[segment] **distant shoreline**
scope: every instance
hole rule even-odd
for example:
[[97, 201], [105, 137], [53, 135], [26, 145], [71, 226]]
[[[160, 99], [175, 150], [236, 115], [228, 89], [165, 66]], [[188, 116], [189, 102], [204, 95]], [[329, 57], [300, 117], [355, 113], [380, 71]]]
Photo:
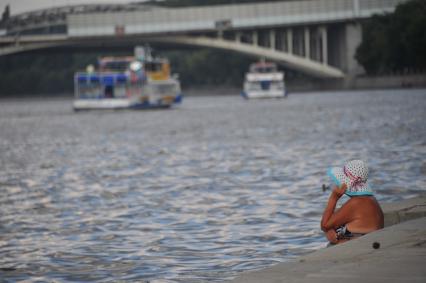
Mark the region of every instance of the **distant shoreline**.
[[[323, 80], [305, 79], [289, 80], [287, 83], [287, 89], [290, 94], [309, 92], [338, 91], [376, 90], [385, 89], [419, 89], [426, 88], [426, 73], [421, 73], [417, 74], [405, 74], [377, 76], [358, 76], [345, 80]], [[182, 88], [183, 95], [188, 97], [207, 96], [213, 95], [220, 96], [240, 95], [243, 87], [212, 85], [206, 85], [204, 86], [198, 86]], [[8, 94], [0, 94], [0, 99], [5, 99], [16, 98], [20, 99], [33, 98], [41, 99], [45, 98], [72, 99], [74, 95], [73, 91], [60, 93]]]

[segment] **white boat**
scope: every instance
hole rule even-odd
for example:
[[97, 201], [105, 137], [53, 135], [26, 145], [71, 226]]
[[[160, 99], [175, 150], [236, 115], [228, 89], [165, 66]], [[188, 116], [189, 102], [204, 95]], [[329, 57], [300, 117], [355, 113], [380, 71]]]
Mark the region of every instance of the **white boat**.
[[100, 58], [98, 63], [99, 67], [96, 72], [92, 66], [85, 72], [77, 72], [74, 76], [74, 84], [75, 98], [73, 104], [74, 110], [107, 109], [124, 109], [167, 108], [182, 101], [182, 97], [180, 83], [176, 76], [170, 76], [170, 66], [167, 59], [154, 58], [140, 49], [137, 49], [136, 56], [128, 57], [108, 57]]
[[254, 98], [284, 98], [287, 94], [284, 81], [284, 73], [279, 71], [275, 63], [261, 61], [256, 63], [251, 64], [249, 72], [245, 74], [244, 89], [242, 95], [245, 99]]

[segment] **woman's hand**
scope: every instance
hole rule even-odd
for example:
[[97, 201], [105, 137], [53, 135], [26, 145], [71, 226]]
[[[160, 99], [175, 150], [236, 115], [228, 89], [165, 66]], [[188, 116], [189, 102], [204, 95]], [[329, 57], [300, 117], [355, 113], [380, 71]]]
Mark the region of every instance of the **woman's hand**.
[[341, 187], [335, 186], [332, 192], [332, 194], [336, 197], [338, 198], [336, 199], [340, 199], [340, 198], [345, 192], [347, 188], [347, 185], [345, 183], [340, 186]]
[[337, 235], [334, 229], [330, 229], [325, 232], [326, 237], [330, 243], [335, 244], [338, 242]]

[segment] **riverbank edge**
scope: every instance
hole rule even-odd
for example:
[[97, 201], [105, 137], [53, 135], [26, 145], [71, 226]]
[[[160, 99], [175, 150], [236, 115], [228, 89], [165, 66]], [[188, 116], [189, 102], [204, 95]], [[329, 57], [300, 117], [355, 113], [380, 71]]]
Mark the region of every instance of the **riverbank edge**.
[[260, 270], [245, 272], [233, 279], [229, 283], [261, 283], [296, 282], [300, 283], [311, 282], [337, 282], [341, 280], [348, 282], [358, 282], [362, 279], [363, 283], [374, 282], [426, 282], [426, 270], [423, 265], [426, 257], [426, 197], [418, 197], [393, 203], [386, 203], [382, 205], [385, 218], [385, 228], [362, 237], [336, 246], [319, 250], [291, 261]]

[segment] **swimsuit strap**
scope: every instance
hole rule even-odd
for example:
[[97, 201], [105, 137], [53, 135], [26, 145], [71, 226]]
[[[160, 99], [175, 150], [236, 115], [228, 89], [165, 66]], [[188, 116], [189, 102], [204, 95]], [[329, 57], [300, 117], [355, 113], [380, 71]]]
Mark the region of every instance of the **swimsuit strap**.
[[337, 239], [349, 239], [362, 236], [366, 234], [364, 233], [357, 233], [349, 231], [349, 230], [346, 225], [342, 225], [335, 230], [337, 235]]

